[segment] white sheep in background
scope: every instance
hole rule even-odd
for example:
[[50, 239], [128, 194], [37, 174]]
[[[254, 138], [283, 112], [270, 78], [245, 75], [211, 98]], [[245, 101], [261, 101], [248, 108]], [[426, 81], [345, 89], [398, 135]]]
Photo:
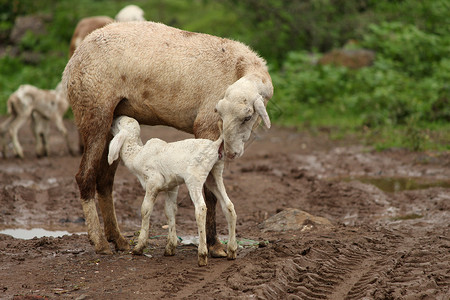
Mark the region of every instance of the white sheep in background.
[[18, 139], [18, 131], [31, 115], [32, 118], [32, 129], [36, 139], [36, 152], [38, 157], [47, 156], [49, 152], [48, 144], [49, 136], [49, 121], [54, 122], [59, 132], [64, 136], [69, 152], [73, 155], [70, 145], [67, 130], [63, 123], [63, 117], [69, 106], [68, 101], [64, 94], [60, 83], [55, 90], [43, 90], [28, 84], [22, 85], [10, 96], [7, 102], [7, 107], [9, 116], [0, 126], [0, 137], [3, 157], [6, 158], [6, 141], [5, 136], [7, 131], [11, 137], [16, 156], [24, 158], [23, 150]]
[[[273, 84], [265, 61], [247, 46], [239, 42], [206, 34], [190, 32], [152, 22], [115, 22], [89, 34], [74, 53], [64, 70], [63, 81], [79, 132], [85, 145], [76, 179], [80, 193], [80, 200], [86, 220], [89, 237], [97, 253], [112, 254], [108, 241], [113, 242], [117, 250], [129, 250], [129, 243], [121, 233], [117, 221], [112, 193], [115, 172], [118, 164], [108, 165], [107, 157], [109, 141], [112, 137], [110, 130], [114, 116], [126, 115], [135, 118], [140, 124], [169, 126], [193, 134], [197, 138], [216, 140], [220, 135], [216, 122], [223, 120], [224, 153], [230, 159], [236, 159], [244, 154], [244, 145], [249, 139], [253, 129], [263, 120], [266, 127], [270, 128], [270, 121], [265, 106], [273, 94]], [[216, 200], [213, 194], [205, 188], [205, 200], [207, 207], [207, 236], [208, 250], [212, 257], [227, 257], [216, 231], [215, 212]], [[97, 200], [103, 216], [104, 231], [102, 230], [96, 206]]]
[[122, 9], [119, 12], [115, 17], [115, 20], [119, 22], [141, 21], [145, 21], [144, 15], [144, 11], [139, 7], [135, 5], [129, 5], [127, 6], [126, 6]]
[[142, 186], [147, 191], [141, 208], [142, 222], [141, 229], [137, 244], [133, 250], [133, 254], [142, 254], [147, 242], [149, 231], [149, 221], [157, 195], [164, 190], [167, 194], [165, 205], [165, 213], [168, 220], [169, 229], [168, 240], [165, 250], [165, 255], [174, 255], [177, 242], [177, 238], [175, 226], [176, 203], [179, 185], [185, 182], [195, 207], [195, 215], [198, 227], [199, 240], [198, 255], [198, 266], [206, 266], [208, 252], [206, 244], [206, 205], [203, 197], [202, 190], [205, 183], [219, 200], [224, 214], [228, 222], [229, 238], [227, 253], [228, 259], [235, 259], [237, 246], [235, 234], [236, 220], [236, 214], [232, 203], [227, 195], [223, 182], [222, 173], [223, 140], [222, 136], [215, 141], [204, 139], [188, 139], [172, 143], [168, 143], [156, 138], [150, 139], [144, 146], [141, 141], [139, 124], [135, 119], [122, 116], [114, 120], [111, 130], [114, 136], [109, 146], [108, 163], [112, 164], [120, 156], [129, 170], [137, 176]]

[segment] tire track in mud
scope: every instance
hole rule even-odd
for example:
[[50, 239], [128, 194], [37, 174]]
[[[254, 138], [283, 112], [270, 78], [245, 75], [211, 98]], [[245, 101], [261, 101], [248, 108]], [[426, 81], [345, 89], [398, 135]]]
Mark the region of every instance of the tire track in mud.
[[235, 261], [219, 260], [214, 260], [212, 263], [209, 257], [208, 267], [194, 267], [190, 270], [185, 270], [179, 273], [170, 284], [164, 297], [165, 298], [187, 299], [198, 293], [204, 286], [208, 286], [208, 284], [217, 280], [217, 278], [222, 276], [226, 271], [234, 266]]
[[[439, 238], [429, 236], [424, 232], [415, 232], [423, 237], [418, 240], [405, 232], [393, 231], [384, 228], [378, 230], [375, 234], [358, 232], [361, 236], [358, 242], [347, 244], [345, 240], [341, 241], [339, 237], [309, 241], [309, 246], [294, 255], [280, 255], [276, 248], [270, 249], [265, 260], [253, 260], [250, 255], [221, 271], [215, 270], [216, 278], [225, 278], [224, 286], [215, 287], [217, 299], [244, 295], [261, 299], [372, 299], [403, 298], [406, 294], [415, 295], [419, 298], [430, 297], [442, 300], [450, 290], [450, 268], [447, 263], [450, 259], [450, 241], [446, 236], [445, 230]], [[201, 295], [202, 291], [190, 286], [191, 295]], [[203, 291], [211, 293], [213, 288], [209, 287], [203, 282]], [[442, 258], [439, 263], [432, 263], [437, 255]], [[435, 244], [439, 245], [439, 254], [434, 249]]]

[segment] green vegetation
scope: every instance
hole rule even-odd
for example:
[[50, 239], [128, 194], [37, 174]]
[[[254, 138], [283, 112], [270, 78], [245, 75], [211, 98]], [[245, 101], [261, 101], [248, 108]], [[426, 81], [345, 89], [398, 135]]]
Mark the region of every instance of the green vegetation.
[[[146, 18], [191, 31], [203, 32], [239, 40], [250, 45], [268, 61], [275, 88], [274, 98], [269, 103], [269, 113], [275, 123], [313, 130], [324, 128], [332, 132], [333, 136], [353, 135], [378, 148], [405, 147], [414, 150], [450, 150], [450, 20], [450, 3], [446, 0], [423, 1], [419, 0], [376, 1], [370, 0], [308, 0], [302, 1], [280, 0], [216, 0], [157, 0], [121, 1], [87, 0], [74, 1], [64, 0], [0, 0], [0, 43], [5, 44], [13, 26], [15, 17], [21, 15], [37, 14], [47, 16], [47, 34], [35, 37], [30, 31], [21, 40], [19, 46], [21, 54], [15, 57], [7, 55], [0, 58], [0, 114], [6, 113], [6, 99], [20, 84], [29, 83], [42, 88], [55, 88], [67, 61], [68, 45], [78, 19], [95, 15], [107, 15], [112, 17], [127, 4], [135, 4], [144, 9]], [[333, 65], [316, 64], [326, 51], [345, 47], [352, 49], [371, 49], [377, 54], [372, 66], [356, 69]], [[38, 55], [31, 60], [27, 58], [31, 52]]]

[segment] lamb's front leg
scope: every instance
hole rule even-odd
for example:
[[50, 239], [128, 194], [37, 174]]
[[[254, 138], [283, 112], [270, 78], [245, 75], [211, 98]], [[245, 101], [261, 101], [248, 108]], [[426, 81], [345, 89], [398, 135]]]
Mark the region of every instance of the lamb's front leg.
[[206, 241], [206, 214], [207, 210], [205, 202], [203, 197], [202, 190], [203, 184], [190, 184], [186, 182], [190, 195], [195, 207], [195, 215], [198, 228], [199, 239], [198, 254], [198, 266], [207, 266], [207, 261], [208, 251]]
[[227, 246], [227, 258], [231, 260], [236, 258], [237, 245], [236, 236], [236, 220], [237, 218], [233, 203], [231, 201], [228, 196], [224, 185], [222, 176], [224, 164], [220, 160], [213, 168], [210, 173], [206, 182], [206, 186], [212, 191], [219, 201], [223, 212], [227, 220], [228, 226], [229, 238]]
[[150, 217], [152, 213], [153, 207], [156, 200], [157, 192], [153, 189], [152, 189], [147, 186], [147, 188], [143, 203], [142, 202], [141, 211], [142, 223], [137, 245], [133, 248], [132, 253], [136, 255], [142, 255], [144, 248], [146, 247], [149, 233]]
[[167, 197], [165, 203], [165, 212], [168, 222], [169, 229], [168, 235], [167, 246], [166, 244], [164, 255], [167, 256], [171, 256], [175, 255], [176, 249], [178, 242], [176, 231], [176, 223], [175, 219], [177, 210], [177, 204], [178, 186], [167, 192]]

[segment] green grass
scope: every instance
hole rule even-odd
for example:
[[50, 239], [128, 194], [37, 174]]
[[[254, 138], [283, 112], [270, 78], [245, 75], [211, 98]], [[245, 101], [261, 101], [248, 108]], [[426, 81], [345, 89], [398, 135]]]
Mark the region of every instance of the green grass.
[[[416, 0], [394, 5], [387, 1], [378, 1], [372, 14], [380, 13], [379, 8], [385, 5], [391, 10], [384, 17], [399, 15], [395, 11], [401, 12], [401, 18], [393, 22], [369, 23], [373, 20], [383, 18], [369, 18], [362, 23], [370, 25], [357, 30], [362, 37], [357, 46], [376, 50], [376, 60], [373, 66], [355, 70], [332, 66], [318, 66], [312, 62], [323, 54], [292, 47], [285, 51], [287, 44], [280, 44], [283, 40], [288, 41], [285, 31], [278, 40], [271, 35], [266, 37], [260, 27], [270, 23], [273, 16], [264, 16], [264, 20], [252, 27], [242, 16], [243, 4], [237, 10], [229, 9], [234, 0], [211, 1], [159, 0], [115, 1], [95, 0], [25, 0], [14, 2], [18, 7], [16, 12], [5, 10], [12, 5], [6, 0], [0, 0], [0, 30], [12, 26], [11, 21], [16, 14], [43, 14], [49, 16], [46, 35], [38, 36], [27, 34], [19, 46], [22, 52], [21, 56], [14, 58], [7, 56], [0, 58], [0, 114], [6, 114], [6, 100], [22, 84], [31, 84], [44, 89], [52, 89], [58, 84], [67, 61], [69, 42], [78, 20], [84, 17], [99, 15], [115, 16], [120, 9], [129, 4], [135, 4], [143, 8], [147, 19], [164, 23], [187, 30], [207, 33], [240, 40], [254, 46], [259, 45], [270, 49], [255, 48], [258, 53], [279, 53], [267, 58], [274, 85], [274, 96], [267, 107], [273, 123], [285, 126], [296, 127], [303, 130], [329, 132], [331, 138], [337, 139], [350, 135], [377, 149], [399, 148], [446, 151], [450, 150], [450, 60], [447, 56], [450, 49], [450, 27], [438, 25], [447, 18], [440, 6], [448, 6], [445, 1], [437, 0], [426, 4]], [[29, 50], [40, 56], [33, 64], [25, 63]], [[267, 5], [275, 5], [278, 12], [283, 7], [278, 0], [270, 0]], [[339, 13], [332, 21], [337, 22], [341, 17]], [[253, 14], [251, 20], [258, 20], [259, 16]], [[358, 17], [363, 18], [370, 15], [366, 12]], [[291, 11], [282, 11], [288, 16]]]

